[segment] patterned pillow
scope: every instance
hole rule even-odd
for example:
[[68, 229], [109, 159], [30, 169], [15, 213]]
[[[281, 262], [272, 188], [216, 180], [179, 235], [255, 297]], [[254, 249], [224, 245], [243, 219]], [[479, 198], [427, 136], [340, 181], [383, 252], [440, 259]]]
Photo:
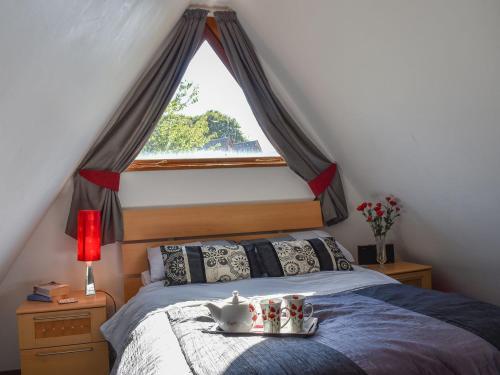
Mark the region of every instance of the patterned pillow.
[[250, 266], [244, 248], [239, 245], [229, 245], [193, 246], [160, 246], [161, 254], [163, 261], [165, 276], [165, 286], [181, 285], [192, 283], [208, 283], [229, 281], [250, 278]]
[[320, 270], [320, 264], [314, 249], [308, 241], [304, 240], [299, 240], [297, 241], [289, 241], [271, 242], [274, 248], [285, 276], [290, 276], [321, 271]]
[[[165, 286], [188, 284], [194, 282], [189, 265], [190, 261], [190, 257], [196, 256], [198, 246], [179, 246], [176, 245], [172, 246], [160, 246], [160, 250], [164, 267], [164, 274]], [[193, 275], [195, 280], [197, 275]], [[192, 249], [196, 249], [193, 253]]]
[[276, 277], [296, 275], [310, 272], [339, 270], [340, 271], [349, 271], [353, 270], [352, 266], [338, 246], [336, 240], [332, 237], [320, 237], [306, 240], [299, 240], [271, 242], [269, 239], [259, 239], [250, 241], [246, 241], [244, 246], [250, 265], [251, 277]]
[[347, 259], [344, 254], [337, 245], [337, 241], [332, 237], [321, 237], [313, 239], [306, 240], [311, 244], [315, 251], [319, 259], [321, 271], [322, 270], [353, 271], [351, 263]]
[[203, 256], [206, 279], [207, 283], [232, 281], [250, 278], [250, 265], [244, 248], [240, 245], [214, 245], [212, 246], [202, 246], [201, 249]]
[[338, 242], [332, 237], [325, 238], [320, 238], [324, 243], [331, 254], [332, 258], [335, 262], [336, 270], [343, 271], [352, 271], [353, 267], [342, 251], [338, 246]]

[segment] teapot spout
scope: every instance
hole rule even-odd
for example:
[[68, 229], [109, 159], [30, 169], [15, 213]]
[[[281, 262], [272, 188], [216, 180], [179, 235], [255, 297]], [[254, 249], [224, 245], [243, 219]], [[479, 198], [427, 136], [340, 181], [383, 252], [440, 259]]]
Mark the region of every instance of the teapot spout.
[[210, 311], [211, 315], [213, 316], [215, 320], [220, 321], [221, 315], [221, 307], [211, 302], [208, 302], [204, 304]]

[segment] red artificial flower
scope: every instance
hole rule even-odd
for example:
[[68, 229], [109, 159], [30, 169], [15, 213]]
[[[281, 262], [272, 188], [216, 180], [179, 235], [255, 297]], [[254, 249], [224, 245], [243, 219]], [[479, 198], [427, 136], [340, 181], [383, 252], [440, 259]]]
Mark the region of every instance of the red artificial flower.
[[376, 212], [376, 213], [378, 217], [382, 217], [384, 214], [384, 212], [380, 210]]
[[249, 308], [250, 312], [253, 312], [255, 309], [255, 307], [251, 304], [249, 304]]
[[267, 320], [267, 316], [266, 315], [262, 315], [262, 318], [263, 320]]
[[272, 305], [270, 308], [270, 312], [274, 313], [275, 311], [276, 313], [276, 310]]
[[373, 217], [371, 216], [370, 215], [367, 219], [368, 222], [372, 222], [373, 221]]
[[364, 202], [360, 204], [357, 208], [358, 211], [364, 211], [368, 204], [365, 202]]
[[296, 315], [296, 312], [295, 311], [291, 311], [290, 315], [293, 317], [297, 316]]
[[368, 208], [371, 208], [372, 207], [372, 203], [370, 202], [368, 202], [367, 205]]
[[270, 313], [269, 315], [269, 319], [274, 319], [275, 315], [274, 313]]
[[375, 207], [375, 209], [379, 208], [383, 205], [379, 202], [378, 202]]
[[252, 317], [252, 321], [256, 321], [257, 319], [257, 315], [253, 315]]
[[392, 206], [398, 205], [397, 204], [397, 202], [393, 200], [388, 203]]
[[303, 313], [299, 314], [298, 318], [301, 319], [303, 319], [303, 314], [301, 314]]
[[302, 312], [302, 306], [301, 304], [298, 308], [298, 312]]
[[292, 310], [296, 310], [297, 308], [298, 307], [294, 304], [292, 304], [291, 307]]
[[387, 200], [385, 201], [389, 201], [388, 202], [392, 200], [392, 197], [391, 196], [387, 196], [385, 199]]

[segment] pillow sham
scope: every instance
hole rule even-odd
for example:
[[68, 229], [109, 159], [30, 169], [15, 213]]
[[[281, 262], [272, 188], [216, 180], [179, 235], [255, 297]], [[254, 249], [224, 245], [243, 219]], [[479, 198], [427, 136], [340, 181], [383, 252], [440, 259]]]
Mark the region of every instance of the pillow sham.
[[[161, 249], [161, 245], [156, 247], [147, 249], [147, 253], [149, 265], [150, 277], [151, 282], [155, 282], [165, 279], [165, 269], [164, 260], [162, 256]], [[231, 241], [221, 240], [214, 240], [212, 241], [195, 242], [185, 243], [177, 246], [197, 246], [217, 244], [218, 245], [230, 245], [235, 243]]]
[[272, 242], [272, 246], [273, 246], [285, 276], [291, 276], [320, 271], [320, 263], [315, 251], [309, 242], [304, 240], [300, 240], [296, 241], [290, 241]]
[[312, 238], [308, 240], [271, 242], [267, 239], [259, 239], [251, 241], [245, 241], [244, 247], [249, 261], [251, 278], [289, 276], [320, 271], [330, 271], [335, 270], [344, 271], [353, 270], [352, 265], [344, 255], [337, 245], [337, 241], [331, 236], [326, 238], [320, 237]]
[[313, 246], [320, 259], [321, 269], [322, 270], [352, 271], [353, 269], [352, 265], [346, 258], [342, 252], [337, 245], [337, 242], [334, 237], [323, 237], [321, 238], [311, 239], [307, 241]]
[[[332, 234], [321, 230], [311, 230], [307, 231], [294, 232], [289, 233], [290, 237], [297, 240], [307, 240], [317, 238], [325, 238], [332, 237]], [[342, 253], [349, 262], [354, 262], [355, 260], [353, 256], [339, 241], [335, 240], [337, 246]]]
[[213, 245], [211, 246], [202, 246], [201, 250], [203, 258], [206, 281], [207, 283], [232, 281], [250, 278], [250, 265], [244, 248], [240, 245]]
[[249, 263], [250, 267], [251, 278], [270, 277], [278, 277], [283, 276], [283, 271], [280, 263], [277, 257], [271, 242], [266, 239], [259, 239], [261, 240], [244, 241], [243, 247], [244, 247]]
[[227, 245], [193, 246], [160, 246], [161, 255], [163, 259], [165, 286], [181, 285], [192, 283], [210, 283], [231, 281], [250, 278], [250, 266], [244, 248], [240, 245], [227, 244]]

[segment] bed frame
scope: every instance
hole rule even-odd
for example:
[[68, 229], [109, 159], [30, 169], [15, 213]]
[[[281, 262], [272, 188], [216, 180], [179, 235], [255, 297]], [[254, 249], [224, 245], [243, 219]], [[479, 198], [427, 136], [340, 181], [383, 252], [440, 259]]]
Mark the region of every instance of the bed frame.
[[286, 201], [284, 202], [208, 205], [181, 207], [147, 208], [132, 208], [123, 210], [124, 227], [124, 240], [121, 245], [124, 276], [124, 297], [126, 302], [135, 295], [142, 285], [140, 276], [141, 272], [148, 269], [146, 248], [163, 244], [174, 244], [211, 239], [242, 240], [263, 237], [277, 237], [289, 231], [319, 228], [323, 226], [322, 216], [319, 201]]

